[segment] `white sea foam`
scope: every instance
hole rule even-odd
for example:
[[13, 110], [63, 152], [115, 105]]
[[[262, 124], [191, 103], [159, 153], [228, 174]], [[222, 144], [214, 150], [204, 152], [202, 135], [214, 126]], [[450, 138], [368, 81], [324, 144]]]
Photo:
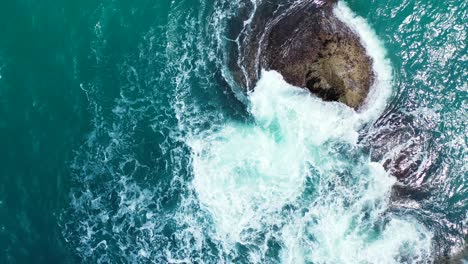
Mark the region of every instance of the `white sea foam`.
[[[79, 233], [78, 251], [88, 262], [223, 263], [236, 262], [236, 258], [253, 263], [270, 263], [280, 261], [284, 263], [346, 263], [367, 262], [390, 263], [398, 261], [398, 256], [424, 257], [429, 253], [430, 233], [410, 217], [404, 218], [387, 214], [389, 192], [394, 180], [388, 176], [378, 164], [372, 163], [358, 153], [356, 142], [360, 125], [380, 111], [376, 105], [384, 106], [385, 100], [377, 91], [386, 91], [385, 82], [376, 82], [376, 97], [383, 100], [368, 105], [370, 110], [358, 113], [340, 103], [326, 103], [295, 87], [288, 85], [277, 72], [264, 72], [254, 92], [248, 96], [253, 120], [244, 122], [225, 121], [221, 113], [209, 109], [198, 100], [195, 94], [215, 89], [211, 74], [206, 74], [207, 60], [217, 60], [213, 43], [207, 44], [198, 32], [205, 20], [198, 21], [176, 9], [171, 12], [166, 53], [168, 63], [163, 78], [153, 92], [147, 89], [123, 89], [114, 109], [115, 120], [106, 118], [97, 102], [91, 105], [96, 107], [95, 128], [88, 142], [91, 149], [75, 167], [82, 168], [79, 177], [85, 187], [73, 193], [74, 218], [70, 221], [67, 239], [77, 241], [73, 232]], [[149, 168], [138, 162], [134, 139], [136, 132], [145, 127], [144, 116], [152, 114], [148, 102], [141, 104], [126, 93], [140, 92], [134, 98], [148, 98], [159, 110], [158, 115], [151, 121], [153, 130], [165, 138], [159, 146], [166, 163], [156, 169], [173, 174], [170, 188], [150, 187], [134, 178], [139, 174], [146, 174]], [[173, 196], [181, 197], [174, 209], [164, 207]], [[191, 147], [191, 166], [187, 166], [186, 151], [183, 141]], [[233, 2], [221, 1], [216, 9], [223, 16], [228, 16], [222, 8]], [[216, 29], [222, 29], [225, 18], [211, 21]], [[217, 31], [213, 41], [221, 41], [222, 31]], [[147, 175], [148, 179], [161, 177], [157, 171]], [[205, 131], [201, 129], [203, 123], [209, 123], [211, 128]], [[169, 120], [175, 117], [177, 125], [173, 128]], [[201, 88], [191, 86], [197, 83], [207, 83]], [[151, 48], [142, 58], [154, 53]], [[169, 97], [172, 101], [170, 107], [166, 105]], [[96, 100], [90, 92], [90, 101]], [[97, 189], [88, 188], [96, 184]], [[231, 11], [235, 13], [235, 3]]]
[[382, 112], [391, 93], [392, 77], [390, 63], [385, 57], [385, 50], [376, 36], [364, 19], [355, 16], [344, 3], [340, 1], [335, 10], [335, 14], [358, 34], [373, 60], [376, 79], [365, 106], [358, 112], [342, 104], [322, 101], [302, 89], [287, 84], [279, 73], [272, 71], [263, 71], [254, 91], [249, 96], [249, 109], [254, 121], [245, 123], [228, 122], [220, 128], [205, 133], [201, 136], [194, 135], [186, 141], [192, 150], [193, 184], [196, 195], [202, 206], [210, 215], [215, 226], [213, 236], [220, 242], [225, 253], [236, 251], [239, 244], [249, 248], [248, 257], [252, 263], [268, 262], [269, 243], [275, 242], [280, 249], [278, 257], [282, 263], [383, 263], [416, 262], [430, 257], [432, 233], [410, 216], [398, 216], [388, 211], [391, 188], [395, 181], [379, 164], [371, 162], [359, 152], [357, 143], [358, 131], [363, 124], [374, 119]]
[[[389, 176], [379, 164], [373, 163], [362, 157], [353, 155], [356, 151], [357, 131], [360, 121], [357, 113], [342, 104], [324, 102], [301, 89], [287, 84], [279, 73], [264, 71], [255, 91], [250, 94], [251, 112], [256, 121], [250, 124], [228, 123], [220, 131], [214, 131], [204, 138], [189, 142], [193, 150], [194, 187], [201, 202], [212, 215], [217, 236], [228, 250], [234, 250], [237, 243], [246, 244], [258, 243], [254, 238], [259, 236], [274, 237], [280, 241], [282, 263], [302, 263], [313, 261], [320, 263], [357, 263], [366, 262], [375, 263], [375, 256], [381, 256], [378, 263], [397, 263], [400, 256], [417, 259], [426, 256], [430, 253], [431, 234], [413, 219], [406, 220], [393, 216], [387, 221], [385, 216], [394, 179]], [[264, 251], [253, 252], [254, 259], [264, 259]], [[284, 211], [289, 206], [300, 209]], [[279, 231], [271, 231], [279, 227]]]
[[228, 124], [220, 131], [212, 134], [208, 137], [191, 143], [195, 155], [193, 163], [195, 177], [194, 184], [200, 199], [214, 215], [218, 231], [225, 237], [239, 241], [242, 231], [259, 224], [266, 214], [278, 212], [287, 202], [295, 199], [302, 191], [304, 178], [308, 173], [308, 165], [322, 158], [311, 156], [314, 146], [319, 146], [328, 140], [337, 139], [355, 142], [358, 134], [353, 129], [353, 119], [355, 115], [352, 110], [340, 104], [327, 104], [316, 98], [310, 96], [301, 89], [288, 85], [277, 72], [264, 72], [255, 92], [249, 96], [252, 103], [251, 113], [256, 117], [256, 124], [244, 124], [234, 123]]

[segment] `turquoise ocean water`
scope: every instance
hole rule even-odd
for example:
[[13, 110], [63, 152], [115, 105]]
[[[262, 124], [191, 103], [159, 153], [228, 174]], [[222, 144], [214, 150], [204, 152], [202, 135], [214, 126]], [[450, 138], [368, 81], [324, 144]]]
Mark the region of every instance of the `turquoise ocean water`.
[[[284, 82], [278, 73], [264, 71], [254, 93], [245, 94], [232, 80], [228, 66], [239, 36], [249, 27], [249, 17], [263, 1], [236, 0], [176, 1], [157, 0], [43, 1], [0, 1], [0, 263], [428, 263], [442, 260], [450, 254], [462, 259], [467, 246], [468, 222], [468, 58], [467, 47], [468, 1], [352, 0], [340, 3], [334, 12], [357, 32], [376, 62], [374, 68], [379, 78], [368, 107], [359, 114], [339, 104], [325, 103]], [[383, 169], [386, 160], [391, 160], [407, 176], [399, 181]]]

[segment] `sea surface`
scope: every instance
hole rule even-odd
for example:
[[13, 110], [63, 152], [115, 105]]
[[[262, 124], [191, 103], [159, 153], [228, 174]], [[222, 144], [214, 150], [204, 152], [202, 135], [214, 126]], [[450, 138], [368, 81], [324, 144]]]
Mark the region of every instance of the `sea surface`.
[[354, 30], [374, 61], [375, 82], [365, 106], [357, 112], [339, 103], [324, 102], [301, 89], [287, 84], [278, 72], [264, 70], [254, 90], [247, 92], [234, 82], [229, 64], [258, 7], [266, 0], [98, 0], [62, 1], [0, 0], [0, 263], [422, 263], [443, 262], [450, 256], [460, 263], [468, 258], [468, 54], [467, 49], [468, 1], [354, 0], [340, 1], [332, 12]]

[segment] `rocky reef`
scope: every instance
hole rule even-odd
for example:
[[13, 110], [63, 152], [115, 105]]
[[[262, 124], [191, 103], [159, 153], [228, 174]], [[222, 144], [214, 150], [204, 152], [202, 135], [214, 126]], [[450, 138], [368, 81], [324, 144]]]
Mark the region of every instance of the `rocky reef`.
[[242, 67], [234, 73], [234, 77], [240, 84], [248, 89], [253, 89], [262, 69], [279, 71], [288, 83], [300, 87], [306, 88], [319, 97], [327, 101], [339, 101], [357, 110], [363, 104], [374, 78], [372, 68], [372, 60], [368, 56], [357, 35], [346, 25], [334, 16], [332, 9], [335, 0], [325, 1], [305, 1], [291, 5], [287, 3], [267, 4], [259, 7], [248, 29], [241, 40], [240, 57], [239, 63]]

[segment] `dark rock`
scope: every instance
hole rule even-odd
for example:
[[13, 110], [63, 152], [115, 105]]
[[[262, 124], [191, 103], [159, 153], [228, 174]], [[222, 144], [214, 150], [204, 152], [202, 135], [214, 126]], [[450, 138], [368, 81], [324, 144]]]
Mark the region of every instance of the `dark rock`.
[[338, 101], [356, 109], [362, 104], [366, 97], [373, 79], [372, 62], [355, 33], [346, 25], [335, 17], [332, 11], [332, 7], [335, 1], [322, 1], [322, 5], [310, 1], [303, 3], [296, 3], [289, 6], [283, 3], [275, 5], [267, 2], [266, 6], [259, 7], [250, 27], [245, 33], [241, 48], [242, 54], [242, 72], [237, 72], [236, 78], [241, 84], [249, 89], [253, 89], [261, 69], [275, 70], [281, 73], [287, 82], [295, 86], [307, 88], [317, 96], [327, 101]]

